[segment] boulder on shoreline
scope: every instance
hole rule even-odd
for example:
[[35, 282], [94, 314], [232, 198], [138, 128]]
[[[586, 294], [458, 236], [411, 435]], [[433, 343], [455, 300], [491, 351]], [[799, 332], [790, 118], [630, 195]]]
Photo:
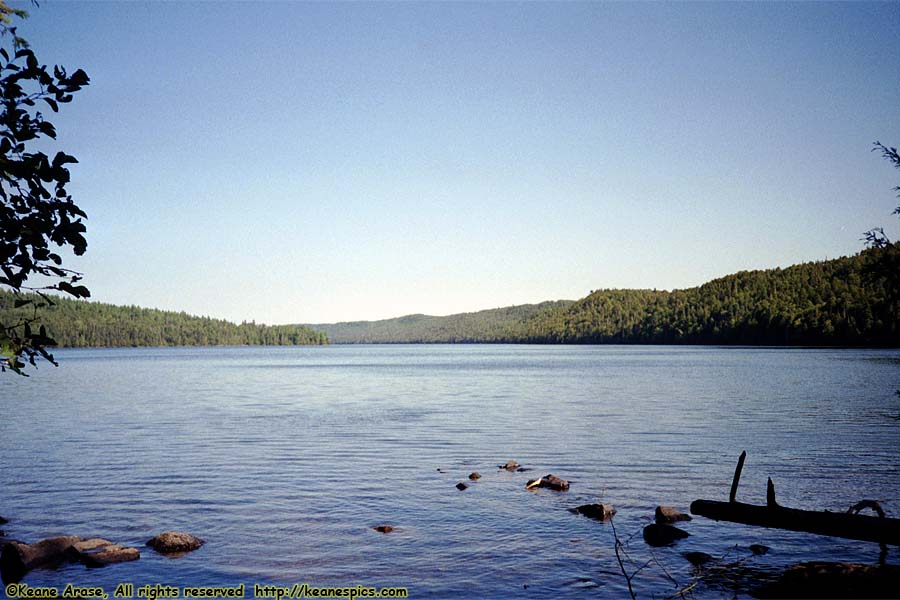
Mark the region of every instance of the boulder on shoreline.
[[651, 546], [657, 547], [671, 544], [681, 539], [688, 537], [690, 534], [671, 525], [661, 524], [654, 523], [646, 526], [643, 531], [643, 536], [646, 543]]
[[660, 505], [655, 508], [655, 522], [659, 524], [670, 524], [681, 521], [691, 521], [693, 517], [680, 511], [673, 507]]
[[579, 506], [573, 510], [577, 513], [589, 518], [603, 522], [607, 521], [615, 515], [616, 509], [611, 505], [598, 503]]
[[140, 553], [136, 548], [126, 547], [101, 538], [94, 538], [77, 542], [66, 550], [69, 557], [89, 567], [101, 567], [114, 563], [131, 561], [140, 559]]
[[163, 554], [170, 554], [191, 552], [201, 547], [205, 541], [186, 533], [170, 531], [162, 533], [147, 541], [146, 544], [157, 552]]
[[540, 478], [528, 481], [526, 485], [526, 489], [533, 489], [539, 487], [552, 489], [558, 491], [565, 491], [569, 489], [569, 482], [552, 474], [548, 474]]

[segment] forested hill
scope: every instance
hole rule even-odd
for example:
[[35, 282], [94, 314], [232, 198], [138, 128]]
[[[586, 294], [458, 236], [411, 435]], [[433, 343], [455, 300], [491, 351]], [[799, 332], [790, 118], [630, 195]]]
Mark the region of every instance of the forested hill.
[[[174, 312], [128, 306], [122, 306], [53, 297], [54, 306], [39, 310], [40, 321], [32, 326], [45, 325], [48, 334], [62, 347], [172, 346], [229, 345], [317, 345], [329, 343], [326, 335], [303, 326], [290, 325], [273, 326], [251, 323], [234, 324], [228, 321], [188, 315], [182, 312]], [[16, 296], [9, 292], [0, 289], [0, 323], [13, 323], [24, 317], [32, 317], [34, 313], [31, 307], [14, 308], [16, 299], [35, 298], [29, 295]]]
[[558, 302], [443, 317], [416, 315], [383, 321], [311, 326], [328, 333], [333, 343], [408, 342], [613, 343], [795, 345], [847, 345], [900, 346], [900, 308], [896, 299], [889, 300], [886, 280], [864, 275], [875, 254], [869, 250], [856, 256], [792, 266], [788, 268], [741, 272], [708, 282], [698, 287], [675, 291], [637, 290], [599, 290], [576, 302]]
[[[271, 345], [342, 343], [603, 343], [900, 346], [900, 315], [895, 268], [900, 245], [889, 246], [894, 258], [887, 268], [871, 269], [876, 251], [866, 251], [855, 256], [776, 269], [735, 273], [694, 288], [673, 291], [641, 290], [599, 290], [578, 301], [555, 301], [446, 316], [413, 315], [381, 321], [310, 325], [265, 326], [252, 323], [235, 324], [227, 321], [165, 311], [58, 298], [54, 307], [41, 309], [39, 323], [62, 346]], [[10, 323], [33, 314], [31, 307], [14, 308], [16, 296], [0, 289], [0, 322]]]
[[457, 314], [448, 316], [410, 315], [386, 320], [346, 322], [331, 324], [308, 324], [310, 328], [324, 332], [332, 343], [342, 344], [347, 343], [479, 343], [518, 341], [521, 336], [523, 323], [536, 318], [542, 318], [573, 305], [572, 301], [561, 300]]

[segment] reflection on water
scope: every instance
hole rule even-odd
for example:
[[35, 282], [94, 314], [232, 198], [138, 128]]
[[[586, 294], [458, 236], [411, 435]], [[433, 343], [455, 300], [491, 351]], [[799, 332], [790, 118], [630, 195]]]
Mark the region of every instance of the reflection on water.
[[[633, 581], [638, 594], [664, 596], [691, 582], [696, 573], [681, 553], [700, 550], [751, 572], [769, 572], [802, 559], [877, 561], [878, 545], [694, 519], [683, 526], [692, 536], [672, 547], [651, 550], [639, 535], [658, 503], [686, 509], [694, 498], [726, 499], [737, 455], [749, 451], [738, 498], [763, 504], [766, 476], [774, 479], [782, 505], [842, 511], [862, 498], [878, 498], [892, 516], [900, 516], [900, 423], [884, 416], [896, 410], [900, 352], [887, 350], [728, 349], [701, 347], [341, 346], [318, 348], [230, 348], [76, 350], [58, 352], [61, 368], [43, 367], [30, 378], [0, 376], [0, 449], [4, 453], [0, 513], [10, 519], [7, 535], [28, 541], [64, 534], [103, 537], [136, 546], [165, 529], [185, 530], [208, 541], [200, 551], [172, 561], [144, 548], [140, 561], [90, 571], [76, 565], [32, 573], [24, 580], [31, 585], [149, 583], [180, 585], [305, 582], [317, 585], [409, 586], [412, 597], [508, 596], [619, 597], [628, 593], [615, 556], [611, 527], [569, 512], [576, 505], [603, 500], [617, 507], [616, 526], [635, 568], [654, 559]], [[570, 492], [524, 491], [525, 481], [550, 472], [570, 480]], [[721, 597], [721, 581], [693, 589], [695, 596]], [[484, 476], [461, 493], [453, 486], [475, 469]], [[496, 469], [511, 458], [534, 470], [517, 474]], [[769, 554], [755, 558], [746, 547], [757, 542], [773, 548]], [[388, 535], [370, 529], [385, 522], [397, 528]], [[887, 561], [899, 562], [895, 547]]]

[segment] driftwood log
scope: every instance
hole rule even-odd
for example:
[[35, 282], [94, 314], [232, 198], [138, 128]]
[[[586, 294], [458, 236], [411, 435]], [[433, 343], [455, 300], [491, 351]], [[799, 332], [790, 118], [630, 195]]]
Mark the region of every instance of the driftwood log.
[[750, 525], [804, 532], [856, 540], [868, 541], [900, 546], [900, 519], [845, 513], [822, 511], [811, 511], [777, 506], [761, 506], [735, 502], [720, 502], [708, 500], [697, 500], [692, 503], [690, 509], [691, 513], [720, 521], [728, 521]]
[[[900, 546], [900, 519], [887, 518], [876, 502], [869, 500], [862, 501], [845, 513], [838, 512], [802, 510], [780, 506], [776, 501], [774, 485], [770, 477], [767, 482], [766, 506], [762, 506], [736, 502], [736, 493], [746, 454], [742, 452], [735, 471], [728, 502], [708, 500], [695, 500], [690, 507], [690, 513], [716, 520], [837, 537]], [[880, 514], [876, 517], [857, 514], [862, 508], [871, 508]]]

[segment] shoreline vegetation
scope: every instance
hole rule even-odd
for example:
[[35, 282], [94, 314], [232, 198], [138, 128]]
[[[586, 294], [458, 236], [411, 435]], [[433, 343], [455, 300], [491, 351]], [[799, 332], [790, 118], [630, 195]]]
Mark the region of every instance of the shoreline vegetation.
[[[254, 345], [309, 345], [379, 343], [657, 344], [776, 346], [900, 347], [900, 305], [884, 275], [879, 275], [878, 264], [884, 249], [869, 249], [848, 257], [765, 270], [744, 271], [718, 278], [696, 287], [671, 291], [640, 289], [594, 291], [578, 301], [561, 300], [443, 316], [409, 315], [393, 319], [322, 324], [264, 325], [253, 322], [237, 324], [225, 320], [193, 316], [185, 313], [53, 297], [54, 306], [42, 309], [39, 322], [60, 347], [100, 347]], [[0, 320], [8, 323], [34, 315], [29, 307], [16, 307], [16, 301], [31, 296], [0, 290]]]

